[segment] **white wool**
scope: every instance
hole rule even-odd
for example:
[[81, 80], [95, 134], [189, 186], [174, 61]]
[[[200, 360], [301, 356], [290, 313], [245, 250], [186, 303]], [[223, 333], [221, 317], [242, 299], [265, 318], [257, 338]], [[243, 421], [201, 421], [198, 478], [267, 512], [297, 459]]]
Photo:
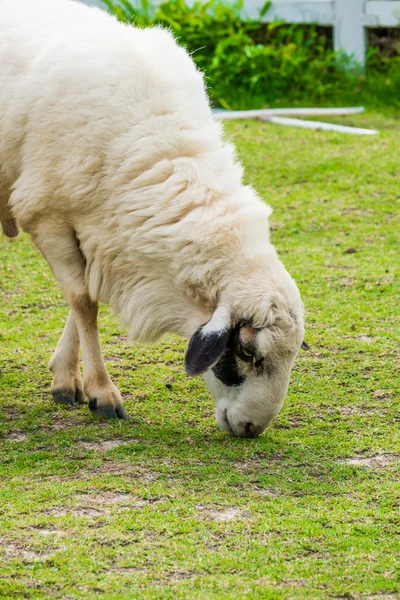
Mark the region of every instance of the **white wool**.
[[296, 314], [295, 342], [302, 334], [302, 307], [297, 288], [279, 260], [269, 240], [268, 220], [271, 210], [250, 187], [242, 185], [242, 168], [236, 158], [234, 148], [224, 140], [220, 125], [213, 120], [202, 76], [185, 50], [178, 46], [170, 32], [160, 28], [138, 29], [120, 23], [102, 11], [67, 0], [0, 0], [0, 206], [0, 214], [12, 214], [28, 233], [39, 219], [67, 225], [75, 230], [86, 264], [85, 281], [92, 299], [109, 303], [133, 338], [151, 342], [168, 330], [188, 336], [208, 320], [221, 302], [232, 311], [233, 319], [252, 318], [255, 328], [278, 323], [287, 335], [294, 327], [288, 313]]

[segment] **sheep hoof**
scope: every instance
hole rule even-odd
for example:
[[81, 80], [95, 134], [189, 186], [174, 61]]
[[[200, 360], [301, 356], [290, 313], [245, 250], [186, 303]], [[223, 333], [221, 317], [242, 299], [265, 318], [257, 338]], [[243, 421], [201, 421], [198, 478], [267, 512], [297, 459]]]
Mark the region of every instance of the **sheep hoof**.
[[75, 402], [79, 404], [84, 404], [88, 401], [85, 400], [85, 396], [83, 390], [77, 387], [75, 390]]
[[118, 419], [127, 420], [128, 418], [124, 409], [123, 406], [122, 406], [115, 408]]
[[62, 389], [53, 390], [51, 391], [53, 399], [57, 403], [72, 406], [77, 402], [81, 402], [83, 397], [81, 390], [66, 389], [64, 388]]
[[97, 399], [98, 398], [94, 398], [89, 401], [89, 407], [93, 415], [97, 417], [111, 419], [117, 419], [115, 418], [123, 419], [127, 419], [127, 416], [122, 406], [115, 408], [111, 406], [98, 406]]

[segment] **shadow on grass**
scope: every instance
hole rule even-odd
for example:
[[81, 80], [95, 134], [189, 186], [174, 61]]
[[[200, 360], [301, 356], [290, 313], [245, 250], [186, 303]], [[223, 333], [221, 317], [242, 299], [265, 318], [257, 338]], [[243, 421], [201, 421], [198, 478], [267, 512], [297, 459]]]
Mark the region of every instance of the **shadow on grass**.
[[[37, 478], [56, 477], [66, 481], [70, 478], [109, 478], [116, 477], [132, 481], [148, 472], [148, 481], [163, 481], [166, 489], [176, 486], [211, 487], [214, 491], [218, 489], [222, 500], [232, 487], [237, 491], [272, 490], [292, 496], [312, 494], [338, 495], [347, 493], [349, 480], [369, 479], [368, 473], [353, 466], [340, 464], [334, 455], [330, 455], [326, 445], [307, 447], [303, 439], [288, 439], [282, 431], [272, 428], [258, 439], [240, 439], [229, 436], [207, 425], [190, 428], [183, 422], [181, 427], [169, 422], [148, 424], [135, 420], [114, 423], [94, 421], [84, 407], [70, 410], [52, 406], [50, 413], [58, 418], [53, 422], [43, 421], [43, 406], [20, 414], [28, 428], [22, 432], [18, 430], [18, 419], [3, 423], [3, 435], [0, 439], [1, 477], [16, 476]], [[8, 410], [4, 407], [5, 417]]]

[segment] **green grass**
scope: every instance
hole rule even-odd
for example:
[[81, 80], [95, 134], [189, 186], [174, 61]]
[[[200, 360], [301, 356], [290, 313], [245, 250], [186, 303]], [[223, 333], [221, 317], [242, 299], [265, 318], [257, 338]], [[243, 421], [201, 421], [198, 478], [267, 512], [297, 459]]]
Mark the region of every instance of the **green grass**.
[[297, 357], [285, 406], [270, 430], [257, 440], [234, 439], [216, 429], [212, 402], [201, 380], [187, 380], [183, 370], [184, 342], [172, 337], [150, 348], [129, 344], [105, 308], [101, 312], [101, 335], [110, 373], [123, 394], [130, 422], [95, 423], [85, 407], [70, 410], [53, 405], [49, 394], [50, 378], [46, 365], [68, 314], [66, 304], [46, 265], [23, 234], [13, 244], [0, 240], [0, 598], [156, 598], [375, 599], [400, 597], [399, 526], [400, 497], [399, 380], [399, 216], [400, 192], [398, 144], [400, 125], [398, 118], [373, 113], [345, 119], [341, 122], [380, 128], [380, 136], [364, 137], [298, 130], [254, 122], [229, 124], [228, 129], [246, 166], [247, 178], [274, 208], [272, 237], [286, 265], [299, 284], [307, 312], [307, 340], [312, 350]]

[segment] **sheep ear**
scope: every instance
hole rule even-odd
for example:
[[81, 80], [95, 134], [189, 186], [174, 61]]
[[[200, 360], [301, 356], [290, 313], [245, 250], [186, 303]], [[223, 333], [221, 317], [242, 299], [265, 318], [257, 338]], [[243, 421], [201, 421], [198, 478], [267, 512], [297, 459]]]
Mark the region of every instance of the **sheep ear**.
[[304, 340], [301, 345], [301, 348], [304, 350], [308, 350], [306, 351], [310, 350], [310, 347]]
[[204, 373], [216, 364], [226, 349], [231, 333], [231, 320], [229, 312], [225, 307], [220, 307], [214, 313], [210, 321], [196, 332], [191, 338], [189, 342], [185, 357], [185, 371], [190, 376], [196, 376]]

